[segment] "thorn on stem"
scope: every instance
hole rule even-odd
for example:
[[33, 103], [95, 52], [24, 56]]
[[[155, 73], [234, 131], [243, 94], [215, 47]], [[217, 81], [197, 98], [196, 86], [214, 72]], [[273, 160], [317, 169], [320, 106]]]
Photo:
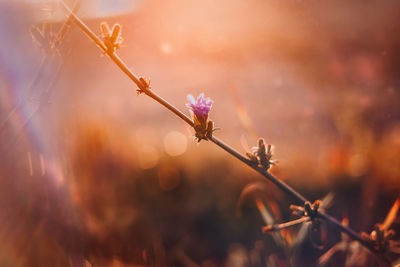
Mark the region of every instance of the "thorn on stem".
[[104, 45], [107, 49], [107, 53], [112, 54], [118, 49], [120, 48], [123, 41], [122, 37], [121, 36], [121, 27], [119, 24], [115, 24], [111, 30], [106, 22], [102, 22], [101, 24], [102, 38]]
[[146, 92], [146, 90], [150, 90], [151, 88], [151, 80], [149, 79], [145, 79], [147, 78], [140, 77], [139, 80], [141, 82], [141, 86], [139, 86], [139, 87], [136, 91], [138, 95], [139, 95]]
[[251, 153], [247, 152], [246, 154], [249, 159], [250, 163], [254, 166], [260, 167], [264, 169], [264, 171], [268, 171], [271, 166], [271, 165], [275, 165], [276, 163], [272, 158], [272, 146], [271, 144], [265, 145], [265, 142], [263, 138], [259, 138], [257, 142], [258, 146], [253, 148], [253, 153]]
[[103, 34], [103, 38], [110, 38], [110, 29], [107, 23], [106, 22], [102, 22], [101, 25], [101, 29]]
[[119, 41], [121, 30], [121, 26], [119, 24], [115, 24], [113, 27], [112, 34], [110, 40], [113, 43], [117, 43], [118, 39]]
[[322, 202], [320, 200], [316, 200], [315, 202], [311, 204], [312, 203], [308, 201], [306, 202], [305, 203], [303, 207], [294, 205], [290, 205], [290, 209], [291, 209], [293, 214], [295, 215], [302, 216], [310, 217], [312, 219], [316, 218], [318, 214], [318, 210], [320, 207]]

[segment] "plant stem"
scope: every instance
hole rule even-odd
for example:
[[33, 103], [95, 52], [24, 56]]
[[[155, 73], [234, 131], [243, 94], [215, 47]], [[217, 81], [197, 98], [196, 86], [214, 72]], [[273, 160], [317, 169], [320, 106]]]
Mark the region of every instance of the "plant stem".
[[374, 248], [368, 243], [363, 239], [361, 237], [359, 234], [347, 226], [344, 225], [335, 218], [321, 211], [319, 211], [318, 214], [318, 216], [331, 223], [337, 227], [343, 232], [344, 232], [349, 235], [349, 236], [355, 240], [359, 241], [359, 242], [372, 251], [375, 252]]
[[175, 114], [187, 123], [192, 127], [195, 126], [193, 122], [188, 116], [183, 113], [177, 108], [145, 86], [143, 84], [132, 72], [126, 65], [119, 57], [119, 56], [114, 53], [113, 54], [107, 53], [109, 56], [117, 65], [139, 88], [141, 90], [147, 95], [155, 100], [172, 112]]
[[[122, 60], [117, 54], [113, 53], [109, 53], [107, 49], [104, 45], [100, 38], [95, 35], [72, 11], [67, 8], [64, 3], [64, 6], [70, 14], [80, 28], [87, 34], [89, 38], [93, 40], [116, 64], [137, 86], [141, 90], [147, 95], [152, 98], [171, 111], [183, 120], [192, 127], [194, 126], [193, 121], [186, 115], [174, 106], [143, 85], [143, 84]], [[288, 185], [274, 176], [268, 172], [266, 172], [261, 168], [252, 165], [249, 160], [237, 151], [217, 138], [213, 136], [209, 139], [218, 146], [258, 172], [268, 179], [274, 183], [281, 189], [303, 204], [307, 201], [307, 199]]]
[[304, 215], [304, 217], [284, 223], [279, 224], [271, 225], [264, 227], [263, 231], [265, 232], [280, 231], [284, 229], [286, 229], [311, 220], [309, 217], [305, 217]]
[[[60, 1], [69, 14], [70, 18], [72, 18], [81, 30], [100, 47], [101, 50], [109, 56], [112, 61], [137, 85], [137, 87], [147, 95], [158, 102], [183, 120], [192, 127], [194, 126], [193, 121], [186, 115], [174, 106], [151, 90], [140, 81], [116, 53], [108, 51], [102, 40], [98, 37], [67, 7], [63, 1]], [[212, 136], [209, 140], [262, 175], [276, 185], [283, 191], [294, 198], [297, 201], [303, 204], [308, 201], [305, 197], [281, 180], [277, 178], [270, 173], [257, 166], [253, 165], [247, 158], [233, 148], [217, 138]], [[340, 230], [346, 233], [351, 237], [373, 251], [374, 251], [372, 247], [362, 239], [360, 235], [348, 227], [342, 224], [337, 220], [329, 215], [319, 211], [318, 215], [322, 218], [337, 226]], [[307, 220], [302, 218], [298, 220], [300, 223]]]
[[87, 36], [95, 42], [100, 48], [105, 53], [109, 56], [111, 60], [115, 62], [118, 67], [134, 82], [140, 90], [141, 90], [147, 95], [155, 100], [171, 111], [191, 126], [192, 126], [193, 128], [194, 124], [190, 118], [164, 99], [156, 94], [142, 83], [117, 54], [108, 52], [107, 47], [103, 44], [101, 39], [94, 33], [67, 7], [62, 0], [63, 7], [69, 12], [70, 16]]

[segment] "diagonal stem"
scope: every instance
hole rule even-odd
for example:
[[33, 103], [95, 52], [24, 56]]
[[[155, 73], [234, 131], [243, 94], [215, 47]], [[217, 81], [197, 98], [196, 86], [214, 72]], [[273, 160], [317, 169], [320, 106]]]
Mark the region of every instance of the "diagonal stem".
[[126, 65], [119, 57], [119, 56], [114, 53], [107, 53], [109, 56], [117, 65], [144, 93], [155, 100], [175, 114], [187, 123], [192, 127], [194, 126], [194, 125], [191, 119], [177, 108], [161, 97], [145, 86], [143, 84], [132, 72]]
[[375, 249], [368, 243], [363, 239], [362, 239], [361, 235], [356, 232], [347, 226], [344, 225], [335, 218], [321, 211], [319, 211], [318, 214], [319, 217], [324, 219], [324, 220], [328, 221], [332, 224], [336, 226], [340, 231], [344, 232], [348, 235], [355, 240], [359, 241], [359, 242], [372, 251], [375, 252]]
[[143, 84], [140, 80], [129, 68], [122, 60], [117, 54], [108, 51], [107, 47], [104, 45], [102, 40], [85, 25], [83, 21], [82, 21], [67, 7], [63, 1], [61, 1], [65, 9], [69, 12], [70, 16], [75, 22], [78, 26], [89, 38], [93, 40], [100, 49], [109, 56], [112, 61], [136, 84], [138, 88], [144, 92], [144, 93], [158, 102], [175, 114], [182, 119], [191, 126], [193, 127], [194, 125], [191, 119], [186, 115], [177, 109], [177, 108], [161, 97], [159, 96]]
[[[182, 119], [191, 126], [193, 127], [194, 125], [191, 119], [177, 108], [145, 86], [143, 84], [122, 60], [117, 54], [109, 52], [106, 47], [103, 43], [101, 39], [94, 34], [76, 15], [64, 5], [68, 12], [69, 10], [70, 15], [81, 29], [87, 34], [89, 38], [93, 40], [110, 58], [144, 93], [158, 102]], [[244, 163], [254, 169], [262, 175], [277, 185], [281, 189], [303, 204], [307, 201], [307, 199], [288, 185], [274, 176], [268, 172], [266, 172], [261, 168], [252, 165], [249, 160], [237, 151], [217, 138], [213, 136], [209, 139], [217, 145]]]
[[[100, 49], [109, 56], [112, 61], [133, 81], [141, 91], [158, 102], [183, 120], [192, 127], [194, 126], [193, 121], [186, 115], [167, 101], [155, 93], [148, 87], [140, 81], [116, 53], [112, 51], [110, 52], [99, 37], [91, 31], [85, 23], [81, 20], [67, 7], [63, 1], [61, 1], [62, 4], [69, 14], [69, 15], [83, 32], [98, 45]], [[233, 148], [217, 138], [212, 136], [209, 140], [256, 171], [275, 184], [283, 191], [298, 201], [303, 204], [308, 201], [305, 197], [281, 180], [277, 178], [270, 173], [257, 166], [253, 165], [247, 158]], [[362, 239], [360, 235], [331, 216], [320, 211], [318, 216], [330, 222], [338, 227], [342, 231], [348, 234], [349, 236], [358, 241], [366, 247], [373, 251], [375, 250]]]

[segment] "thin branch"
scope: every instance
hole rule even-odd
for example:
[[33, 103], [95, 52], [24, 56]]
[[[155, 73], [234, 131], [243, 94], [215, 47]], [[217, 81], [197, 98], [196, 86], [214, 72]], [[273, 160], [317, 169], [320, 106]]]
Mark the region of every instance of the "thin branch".
[[[110, 58], [137, 86], [141, 90], [147, 95], [155, 100], [174, 113], [192, 127], [194, 126], [193, 121], [186, 115], [178, 109], [148, 88], [138, 79], [117, 54], [109, 52], [106, 47], [103, 43], [102, 40], [87, 27], [82, 20], [81, 20], [62, 2], [66, 10], [70, 12], [71, 16], [75, 21], [80, 28], [86, 33], [88, 37], [94, 41]], [[274, 176], [268, 172], [266, 172], [261, 168], [253, 166], [247, 158], [234, 149], [217, 138], [213, 136], [209, 139], [217, 145], [244, 163], [255, 170], [274, 183], [281, 189], [295, 198], [298, 202], [305, 203], [307, 199], [288, 185]]]
[[[114, 51], [109, 51], [101, 39], [92, 32], [85, 23], [81, 20], [67, 7], [63, 1], [60, 1], [69, 14], [70, 17], [73, 18], [78, 27], [91, 39], [92, 39], [101, 50], [109, 56], [112, 61], [134, 82], [141, 91], [161, 104], [183, 120], [192, 127], [194, 126], [193, 121], [186, 115], [174, 106], [156, 94], [144, 83], [139, 79], [133, 73], [122, 60]], [[283, 191], [304, 205], [308, 201], [305, 197], [281, 180], [277, 178], [267, 171], [257, 166], [254, 166], [250, 160], [228, 145], [214, 136], [208, 138], [215, 144], [259, 173], [279, 187]], [[334, 218], [320, 211], [318, 212], [318, 216], [330, 222], [338, 227], [342, 231], [346, 233], [354, 239], [358, 241], [368, 248], [374, 251], [361, 237], [361, 236], [348, 227], [342, 224]], [[304, 217], [307, 219], [300, 218], [299, 223], [307, 220], [310, 218]]]
[[304, 217], [284, 223], [272, 225], [270, 225], [263, 227], [263, 232], [265, 233], [275, 231], [280, 231], [284, 229], [286, 229], [311, 220], [309, 217], [304, 216]]
[[94, 41], [99, 48], [111, 58], [114, 62], [137, 86], [141, 90], [147, 95], [155, 100], [171, 111], [191, 126], [195, 126], [190, 118], [164, 99], [156, 94], [151, 90], [138, 78], [136, 76], [122, 60], [117, 54], [109, 52], [107, 48], [104, 44], [102, 40], [85, 25], [83, 21], [82, 21], [67, 7], [62, 0], [63, 7], [69, 12], [70, 16], [76, 23], [81, 30], [86, 33], [87, 36]]
[[327, 221], [328, 221], [337, 227], [343, 232], [344, 232], [349, 235], [349, 236], [355, 240], [359, 241], [362, 244], [369, 249], [374, 252], [376, 252], [374, 248], [361, 237], [362, 236], [347, 226], [343, 225], [343, 224], [333, 217], [321, 211], [319, 211], [318, 214], [319, 217], [324, 219]]
[[[71, 25], [73, 21], [72, 15], [71, 14], [62, 26], [59, 31], [51, 47], [51, 48], [56, 49], [59, 47], [62, 41], [70, 29]], [[74, 6], [71, 13], [76, 13], [80, 7], [81, 3], [82, 0], [76, 0], [74, 4]]]
[[119, 56], [115, 54], [111, 54], [107, 53], [109, 56], [125, 74], [127, 74], [130, 79], [135, 82], [136, 85], [147, 95], [155, 100], [175, 114], [191, 126], [193, 127], [194, 125], [191, 119], [177, 108], [171, 104], [161, 97], [159, 96], [146, 86], [139, 80], [119, 57]]

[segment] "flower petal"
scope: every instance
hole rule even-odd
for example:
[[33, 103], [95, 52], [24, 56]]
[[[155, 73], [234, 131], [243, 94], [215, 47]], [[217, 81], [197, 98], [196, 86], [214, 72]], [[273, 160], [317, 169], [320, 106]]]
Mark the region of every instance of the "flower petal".
[[192, 95], [188, 95], [187, 98], [189, 102], [186, 105], [194, 116], [198, 122], [205, 125], [207, 122], [208, 118], [208, 114], [211, 108], [213, 101], [208, 97], [206, 98], [202, 92], [197, 98], [197, 101]]
[[204, 93], [202, 93], [198, 96], [197, 101], [197, 103], [198, 105], [199, 101], [203, 101], [204, 97]]
[[187, 95], [187, 100], [191, 103], [189, 104], [195, 105], [196, 103], [195, 99], [192, 94], [188, 94], [190, 95]]

